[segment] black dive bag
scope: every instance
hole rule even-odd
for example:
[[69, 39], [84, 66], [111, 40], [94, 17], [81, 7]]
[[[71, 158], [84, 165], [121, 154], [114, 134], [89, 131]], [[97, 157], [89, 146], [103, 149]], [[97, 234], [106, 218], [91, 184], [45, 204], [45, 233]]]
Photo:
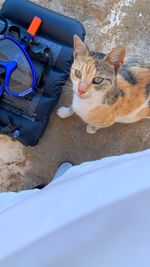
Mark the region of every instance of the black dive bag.
[[[20, 141], [24, 145], [28, 146], [28, 145], [32, 146], [36, 145], [43, 134], [49, 121], [49, 116], [56, 104], [60, 96], [62, 88], [69, 76], [70, 69], [73, 59], [73, 35], [76, 34], [84, 41], [85, 32], [81, 23], [76, 20], [67, 17], [37, 5], [27, 0], [6, 0], [1, 9], [1, 15], [7, 19], [8, 23], [8, 27], [6, 33], [9, 33], [9, 29], [21, 29], [21, 33], [27, 30], [34, 17], [37, 16], [41, 18], [42, 23], [36, 36], [35, 41], [42, 43], [49, 49], [51, 58], [50, 59], [50, 64], [46, 64], [36, 57], [30, 55], [32, 61], [38, 78], [34, 93], [25, 97], [14, 97], [9, 95], [5, 95], [0, 98], [0, 134], [5, 134]], [[44, 70], [44, 76], [43, 73], [43, 68]]]

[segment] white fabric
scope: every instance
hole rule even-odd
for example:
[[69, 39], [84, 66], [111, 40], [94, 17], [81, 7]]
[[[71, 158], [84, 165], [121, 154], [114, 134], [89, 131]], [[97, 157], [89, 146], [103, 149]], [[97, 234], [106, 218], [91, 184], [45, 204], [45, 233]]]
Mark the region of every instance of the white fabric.
[[0, 212], [2, 212], [2, 210], [9, 208], [15, 204], [16, 204], [21, 201], [38, 191], [38, 189], [33, 189], [35, 190], [28, 190], [22, 191], [18, 193], [13, 192], [5, 193], [0, 193]]
[[[35, 191], [29, 196], [15, 200], [15, 193], [12, 203], [7, 204], [4, 210], [4, 202], [0, 214], [0, 267], [7, 267], [84, 267], [145, 267], [150, 266], [150, 214], [149, 210], [150, 200], [150, 149], [143, 152], [122, 156], [106, 158], [102, 160], [82, 164], [71, 168], [60, 178], [52, 182], [45, 188], [41, 190]], [[9, 192], [1, 195], [0, 203], [4, 196], [9, 198]]]

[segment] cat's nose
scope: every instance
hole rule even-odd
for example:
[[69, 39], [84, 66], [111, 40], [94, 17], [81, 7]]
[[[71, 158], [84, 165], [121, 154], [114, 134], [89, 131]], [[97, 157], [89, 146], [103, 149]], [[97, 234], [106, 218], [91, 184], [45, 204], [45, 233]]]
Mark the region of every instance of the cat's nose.
[[82, 95], [86, 93], [86, 92], [85, 88], [79, 87], [78, 90], [79, 94]]

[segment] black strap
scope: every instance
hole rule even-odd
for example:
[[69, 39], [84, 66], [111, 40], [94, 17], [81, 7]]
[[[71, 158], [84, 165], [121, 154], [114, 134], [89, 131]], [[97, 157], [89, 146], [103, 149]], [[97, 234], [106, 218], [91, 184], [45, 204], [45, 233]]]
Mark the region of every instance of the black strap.
[[47, 49], [45, 49], [45, 55], [47, 55], [47, 63], [45, 64], [43, 64], [43, 68], [42, 75], [39, 85], [40, 88], [45, 84], [48, 78], [48, 76], [53, 64], [52, 54], [49, 48]]
[[15, 124], [13, 123], [11, 118], [9, 116], [8, 118], [8, 123], [4, 123], [1, 119], [0, 122], [0, 132], [3, 134], [10, 134], [21, 128], [20, 126], [13, 125]]
[[48, 78], [49, 73], [52, 67], [52, 56], [51, 52], [49, 48], [44, 49], [44, 51], [42, 53], [40, 52], [37, 54], [30, 50], [32, 49], [28, 48], [27, 52], [32, 60], [32, 62], [34, 66], [37, 78], [37, 82], [36, 87], [42, 88], [42, 87]]
[[47, 79], [50, 71], [52, 67], [53, 63], [52, 58], [52, 54], [49, 48], [44, 45], [39, 45], [40, 47], [36, 49], [34, 48], [36, 47], [32, 47], [32, 43], [31, 43], [27, 50], [28, 54], [33, 61], [33, 63], [35, 62], [34, 66], [35, 65], [39, 64], [38, 68], [35, 69], [40, 69], [40, 74], [42, 75], [39, 75], [40, 79], [38, 79], [38, 82], [37, 87], [41, 88], [43, 86]]

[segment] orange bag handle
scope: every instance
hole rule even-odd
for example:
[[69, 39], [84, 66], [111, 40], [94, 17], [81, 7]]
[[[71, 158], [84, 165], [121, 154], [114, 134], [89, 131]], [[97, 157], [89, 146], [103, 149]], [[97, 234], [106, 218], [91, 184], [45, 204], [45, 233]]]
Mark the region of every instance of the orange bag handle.
[[39, 17], [35, 16], [32, 21], [27, 31], [27, 32], [33, 36], [35, 36], [42, 22], [42, 21]]

